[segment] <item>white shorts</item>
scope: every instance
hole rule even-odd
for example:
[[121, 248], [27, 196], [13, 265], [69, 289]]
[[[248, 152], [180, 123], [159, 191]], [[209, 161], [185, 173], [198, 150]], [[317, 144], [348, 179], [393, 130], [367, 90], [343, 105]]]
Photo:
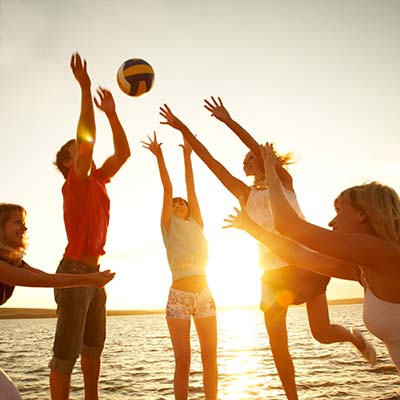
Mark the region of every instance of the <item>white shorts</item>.
[[198, 292], [191, 292], [183, 291], [172, 288], [170, 288], [166, 310], [166, 319], [181, 319], [190, 320], [191, 316], [196, 319], [211, 317], [216, 316], [216, 308], [214, 300], [208, 287], [206, 287]]
[[22, 400], [21, 396], [18, 390], [15, 385], [4, 371], [0, 369], [0, 400]]

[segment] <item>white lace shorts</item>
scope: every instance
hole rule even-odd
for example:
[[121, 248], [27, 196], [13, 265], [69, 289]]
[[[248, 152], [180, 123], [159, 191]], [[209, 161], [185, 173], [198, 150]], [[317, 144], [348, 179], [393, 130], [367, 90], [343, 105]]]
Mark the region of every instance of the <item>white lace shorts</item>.
[[216, 308], [214, 300], [208, 287], [206, 287], [198, 292], [191, 292], [183, 291], [172, 288], [170, 288], [166, 310], [166, 319], [190, 319], [192, 315], [194, 319], [212, 317], [216, 315]]

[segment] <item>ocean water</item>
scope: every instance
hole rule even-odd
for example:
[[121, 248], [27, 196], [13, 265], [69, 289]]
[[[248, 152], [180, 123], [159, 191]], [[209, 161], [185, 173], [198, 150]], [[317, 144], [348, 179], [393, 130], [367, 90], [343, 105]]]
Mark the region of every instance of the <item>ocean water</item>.
[[[359, 327], [377, 348], [378, 360], [376, 367], [369, 367], [350, 343], [325, 345], [315, 341], [310, 334], [305, 307], [293, 307], [289, 309], [288, 318], [289, 341], [296, 369], [299, 399], [388, 400], [400, 399], [400, 377], [391, 363], [384, 346], [363, 328], [361, 316], [361, 305], [330, 306], [331, 321], [350, 327]], [[143, 399], [148, 400], [173, 399], [172, 383], [174, 364], [172, 349], [164, 315], [108, 316], [108, 336], [103, 356], [100, 388], [101, 400]], [[285, 398], [272, 358], [261, 310], [235, 310], [218, 312], [218, 328], [219, 398], [233, 400], [265, 399], [280, 400]], [[16, 319], [12, 320], [0, 320], [0, 365], [16, 383], [24, 400], [49, 400], [48, 377], [48, 362], [50, 358], [56, 319]], [[203, 399], [201, 363], [197, 338], [194, 327], [192, 331], [192, 362], [189, 399], [197, 400]], [[71, 400], [83, 399], [83, 383], [78, 361], [72, 376]]]

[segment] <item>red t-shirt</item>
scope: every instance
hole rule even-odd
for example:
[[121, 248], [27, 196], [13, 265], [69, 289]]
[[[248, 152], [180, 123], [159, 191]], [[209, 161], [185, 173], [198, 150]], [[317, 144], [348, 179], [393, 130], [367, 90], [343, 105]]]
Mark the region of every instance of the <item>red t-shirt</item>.
[[93, 170], [90, 176], [83, 180], [79, 179], [72, 167], [62, 188], [64, 203], [64, 220], [68, 243], [64, 253], [64, 257], [75, 260], [79, 260], [82, 255], [99, 256], [105, 254], [104, 248], [108, 228], [110, 211], [110, 202], [105, 185], [110, 181], [108, 177], [104, 177], [100, 169]]

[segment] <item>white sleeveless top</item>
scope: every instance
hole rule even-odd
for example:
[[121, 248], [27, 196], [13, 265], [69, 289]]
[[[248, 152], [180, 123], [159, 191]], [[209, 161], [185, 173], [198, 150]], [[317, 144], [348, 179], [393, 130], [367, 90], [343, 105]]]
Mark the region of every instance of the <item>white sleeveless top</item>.
[[[273, 231], [275, 233], [279, 233], [275, 230], [273, 217], [270, 205], [269, 192], [269, 188], [257, 188], [252, 186], [246, 205], [246, 210], [251, 219], [266, 229]], [[270, 270], [280, 268], [289, 264], [273, 253], [263, 244], [259, 243], [259, 266], [264, 270]], [[297, 201], [295, 193], [287, 189], [283, 188], [286, 197], [291, 205], [300, 217], [304, 218]]]

